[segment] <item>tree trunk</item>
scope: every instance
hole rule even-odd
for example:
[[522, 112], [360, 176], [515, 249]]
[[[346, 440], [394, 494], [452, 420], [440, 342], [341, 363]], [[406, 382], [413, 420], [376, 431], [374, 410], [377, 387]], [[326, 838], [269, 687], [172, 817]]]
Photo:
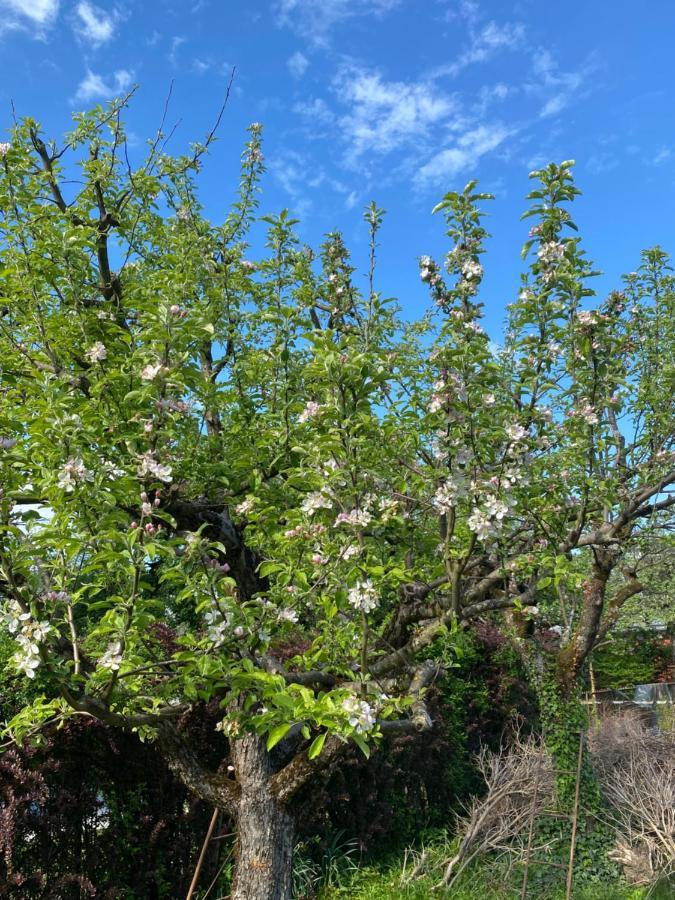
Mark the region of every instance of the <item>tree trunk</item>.
[[255, 735], [249, 734], [232, 743], [232, 756], [239, 787], [237, 857], [231, 900], [291, 900], [292, 859], [294, 839], [294, 820], [288, 810], [278, 803], [272, 792], [270, 759], [262, 740]]

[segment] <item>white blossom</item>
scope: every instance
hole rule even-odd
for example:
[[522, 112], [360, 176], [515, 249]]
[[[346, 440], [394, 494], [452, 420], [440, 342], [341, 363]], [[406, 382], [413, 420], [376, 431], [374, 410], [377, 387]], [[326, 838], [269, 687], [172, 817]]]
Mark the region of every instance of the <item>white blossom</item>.
[[367, 509], [354, 509], [348, 512], [340, 512], [336, 518], [334, 525], [337, 526], [344, 524], [360, 527], [366, 527], [372, 520], [372, 515]]
[[493, 496], [489, 496], [485, 503], [485, 511], [487, 515], [500, 521], [507, 515], [509, 508], [505, 502]]
[[365, 700], [360, 700], [354, 696], [350, 696], [343, 701], [342, 708], [347, 712], [349, 724], [360, 734], [370, 731], [375, 727], [376, 723], [375, 713], [372, 707]]
[[11, 600], [1, 615], [11, 633], [16, 635], [15, 639], [19, 648], [12, 658], [16, 668], [31, 679], [35, 677], [35, 673], [41, 662], [40, 651], [40, 646], [46, 639], [53, 627], [46, 621], [38, 621], [33, 619], [30, 613], [22, 608], [17, 601]]
[[312, 514], [322, 508], [330, 509], [333, 504], [330, 498], [321, 492], [318, 491], [309, 493], [302, 502], [301, 507], [302, 511], [306, 514]]
[[235, 513], [239, 515], [246, 515], [251, 512], [254, 506], [255, 501], [253, 497], [248, 497], [235, 507]]
[[582, 310], [577, 313], [577, 317], [580, 324], [585, 325], [595, 324], [597, 320], [596, 313], [595, 311], [586, 311]]
[[110, 642], [102, 656], [98, 659], [97, 664], [98, 668], [106, 669], [114, 672], [120, 669], [123, 657], [122, 646], [121, 641]]
[[219, 607], [214, 604], [204, 615], [204, 619], [206, 626], [206, 633], [209, 640], [216, 645], [221, 645], [225, 640], [230, 629], [230, 621], [228, 615], [223, 613]]
[[163, 482], [168, 483], [172, 481], [172, 468], [168, 465], [162, 464], [156, 460], [152, 453], [148, 451], [141, 457], [141, 461], [138, 473], [140, 477], [152, 476]]
[[107, 350], [105, 346], [102, 342], [97, 342], [87, 350], [85, 354], [88, 360], [92, 363], [98, 362], [107, 359]]
[[150, 381], [154, 380], [161, 371], [163, 367], [161, 363], [151, 364], [153, 363], [149, 363], [141, 370], [141, 377], [143, 380]]
[[298, 613], [294, 609], [288, 608], [283, 608], [278, 611], [277, 616], [277, 622], [280, 623], [288, 622], [293, 624], [297, 623], [298, 619]]
[[579, 414], [588, 425], [595, 425], [599, 423], [599, 418], [595, 408], [591, 404], [587, 404], [579, 410]]
[[366, 613], [370, 612], [378, 606], [379, 602], [379, 596], [377, 590], [370, 579], [366, 579], [358, 582], [348, 593], [348, 602], [356, 609], [361, 610]]
[[345, 549], [342, 553], [342, 559], [347, 560], [353, 558], [359, 555], [361, 551], [359, 546], [356, 544], [351, 544], [345, 548]]
[[483, 511], [476, 507], [469, 517], [467, 523], [470, 530], [475, 533], [480, 540], [484, 540], [491, 534], [492, 528], [489, 516]]
[[476, 280], [481, 278], [483, 274], [483, 268], [480, 263], [472, 259], [468, 259], [461, 265], [461, 271], [464, 277], [468, 280]]
[[318, 415], [321, 410], [321, 406], [315, 401], [309, 401], [299, 416], [298, 421], [303, 424]]
[[506, 427], [506, 434], [512, 442], [518, 442], [524, 439], [527, 435], [527, 430], [515, 422]]
[[555, 241], [549, 241], [541, 244], [537, 252], [538, 257], [544, 265], [551, 265], [560, 261], [564, 256], [565, 248], [563, 244]]
[[11, 148], [11, 144], [6, 142], [0, 142], [0, 159], [5, 157]]
[[85, 467], [83, 460], [78, 457], [71, 457], [66, 463], [60, 471], [58, 477], [58, 486], [68, 493], [72, 492], [77, 484], [87, 481], [93, 481], [93, 473]]

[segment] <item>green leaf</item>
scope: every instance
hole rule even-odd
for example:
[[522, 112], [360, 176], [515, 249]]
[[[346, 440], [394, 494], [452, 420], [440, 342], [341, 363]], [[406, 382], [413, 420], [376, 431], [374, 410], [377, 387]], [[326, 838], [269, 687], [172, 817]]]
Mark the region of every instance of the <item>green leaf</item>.
[[369, 758], [370, 754], [370, 749], [367, 743], [364, 738], [360, 735], [353, 733], [352, 738], [366, 758]]
[[285, 737], [291, 727], [291, 723], [285, 723], [276, 726], [268, 733], [267, 744], [267, 750], [269, 751]]
[[307, 755], [310, 760], [320, 755], [324, 745], [327, 736], [327, 732], [323, 732], [314, 739], [308, 750]]

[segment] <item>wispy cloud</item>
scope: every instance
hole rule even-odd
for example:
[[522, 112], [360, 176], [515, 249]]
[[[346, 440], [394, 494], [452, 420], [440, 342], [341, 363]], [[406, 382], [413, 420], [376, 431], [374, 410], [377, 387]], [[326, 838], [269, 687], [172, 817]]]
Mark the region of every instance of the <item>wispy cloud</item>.
[[287, 149], [268, 158], [268, 165], [271, 173], [281, 188], [292, 198], [294, 211], [303, 218], [314, 206], [313, 192], [318, 190], [331, 191], [339, 197], [347, 209], [351, 209], [358, 201], [359, 194], [350, 186], [341, 180], [328, 174], [323, 166], [318, 165], [305, 154], [294, 150]]
[[437, 67], [432, 74], [433, 78], [447, 75], [455, 78], [466, 68], [474, 64], [485, 62], [502, 49], [517, 49], [523, 45], [525, 30], [523, 25], [519, 23], [509, 23], [501, 24], [491, 21], [477, 28], [470, 24], [469, 31], [470, 36], [468, 48], [454, 61], [445, 65]]
[[419, 182], [421, 186], [448, 180], [475, 167], [482, 156], [500, 147], [517, 130], [502, 123], [495, 123], [490, 125], [482, 124], [460, 135], [452, 146], [437, 153], [418, 170]]
[[457, 111], [458, 105], [453, 95], [440, 92], [431, 81], [408, 82], [387, 81], [376, 71], [370, 71], [354, 66], [342, 68], [335, 81], [334, 88], [341, 101], [349, 105], [349, 111], [340, 118], [341, 132], [349, 147], [348, 156], [353, 163], [365, 152], [385, 154], [412, 142], [418, 142], [429, 134], [431, 127], [445, 121]]
[[188, 40], [183, 36], [177, 35], [172, 37], [171, 42], [170, 49], [167, 59], [173, 67], [177, 64], [177, 54], [180, 47]]
[[84, 40], [95, 46], [98, 46], [111, 40], [114, 35], [115, 29], [116, 14], [111, 15], [102, 9], [84, 0], [77, 4], [75, 11], [76, 17], [75, 32]]
[[537, 82], [529, 86], [529, 90], [549, 94], [540, 110], [540, 117], [544, 118], [554, 116], [558, 114], [571, 104], [574, 98], [585, 86], [588, 77], [595, 67], [591, 61], [587, 62], [579, 69], [567, 72], [560, 71], [557, 63], [550, 51], [541, 48], [534, 52], [533, 61], [533, 71]]
[[97, 99], [105, 99], [116, 96], [129, 88], [133, 81], [133, 72], [126, 69], [119, 69], [107, 78], [88, 69], [86, 76], [79, 84], [73, 100], [75, 102], [87, 102]]
[[336, 115], [322, 98], [313, 98], [308, 100], [296, 103], [293, 107], [293, 111], [303, 117], [312, 135], [318, 136], [324, 126], [330, 125], [334, 123], [336, 119]]
[[46, 30], [54, 24], [59, 13], [59, 0], [0, 0], [0, 11], [2, 15], [0, 19], [0, 32], [18, 29], [30, 32], [33, 37], [40, 38], [44, 37]]
[[295, 51], [287, 61], [287, 65], [291, 75], [295, 78], [301, 78], [306, 71], [309, 65], [309, 61], [305, 55], [299, 51]]
[[279, 25], [289, 27], [315, 45], [322, 46], [327, 43], [331, 30], [342, 22], [355, 17], [372, 15], [380, 17], [401, 4], [402, 0], [277, 0], [275, 7]]

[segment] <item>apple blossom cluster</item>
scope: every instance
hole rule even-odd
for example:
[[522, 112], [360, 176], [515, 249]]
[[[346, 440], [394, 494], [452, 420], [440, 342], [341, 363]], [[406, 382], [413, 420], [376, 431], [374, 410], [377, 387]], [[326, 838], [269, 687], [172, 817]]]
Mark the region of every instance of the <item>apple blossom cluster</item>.
[[284, 537], [288, 539], [301, 538], [305, 540], [310, 540], [319, 535], [325, 533], [326, 528], [323, 524], [315, 523], [308, 527], [302, 524], [298, 525], [293, 528], [284, 531]]
[[34, 620], [29, 612], [24, 610], [16, 600], [10, 600], [2, 616], [9, 632], [14, 635], [19, 648], [12, 658], [16, 668], [31, 679], [35, 677], [35, 673], [41, 662], [40, 647], [52, 629], [48, 622]]
[[564, 244], [556, 241], [547, 241], [542, 243], [537, 251], [537, 256], [544, 266], [549, 267], [553, 266], [560, 262], [564, 257], [565, 249]]
[[360, 700], [353, 695], [343, 700], [342, 707], [348, 715], [348, 723], [355, 729], [356, 733], [361, 734], [371, 731], [376, 725], [375, 710], [364, 700]]
[[478, 539], [483, 541], [494, 535], [498, 534], [501, 529], [503, 520], [509, 512], [509, 505], [505, 502], [492, 495], [488, 495], [485, 499], [482, 507], [475, 507], [467, 520], [468, 527], [476, 535]]
[[163, 398], [159, 398], [156, 402], [157, 409], [161, 412], [173, 412], [185, 415], [190, 411], [190, 404], [172, 397], [167, 397]]
[[278, 610], [276, 619], [279, 624], [287, 623], [294, 624], [298, 622], [298, 613], [292, 608], [285, 607]]
[[582, 418], [587, 425], [597, 425], [600, 420], [596, 408], [591, 404], [585, 401], [582, 405], [575, 409], [570, 410], [566, 413], [568, 418]]
[[223, 644], [230, 631], [231, 625], [229, 616], [213, 601], [210, 609], [204, 614], [204, 619], [206, 626], [206, 634], [208, 638], [215, 646], [219, 646]]
[[334, 524], [335, 528], [341, 525], [347, 525], [360, 528], [365, 527], [372, 521], [373, 517], [370, 511], [364, 508], [355, 508], [347, 512], [340, 512], [336, 518]]
[[527, 429], [516, 423], [509, 424], [505, 430], [510, 442], [518, 443], [524, 440], [528, 435]]
[[457, 505], [458, 501], [464, 499], [468, 496], [470, 488], [470, 481], [467, 475], [463, 472], [454, 472], [446, 478], [444, 482], [439, 487], [435, 493], [432, 502], [439, 513], [447, 513]]
[[163, 482], [168, 483], [172, 482], [172, 468], [157, 461], [151, 451], [147, 451], [141, 458], [138, 474], [140, 478], [151, 476]]
[[299, 416], [298, 421], [303, 424], [315, 417], [321, 412], [321, 405], [314, 401], [309, 401]]
[[333, 501], [323, 493], [319, 491], [308, 493], [301, 505], [302, 511], [306, 514], [312, 515], [321, 508], [331, 509], [333, 505]]
[[421, 280], [435, 287], [440, 281], [440, 274], [438, 266], [430, 256], [426, 255], [420, 258], [420, 276]]
[[105, 669], [114, 672], [119, 671], [123, 658], [123, 646], [121, 641], [110, 642], [106, 650], [98, 660], [97, 663], [98, 668]]
[[88, 361], [92, 363], [103, 361], [107, 358], [107, 350], [105, 346], [102, 342], [97, 342], [86, 351], [85, 355]]
[[142, 380], [151, 381], [153, 380], [163, 371], [164, 367], [161, 363], [148, 363], [141, 371], [141, 376]]
[[83, 460], [79, 457], [70, 457], [58, 474], [58, 487], [68, 493], [73, 492], [77, 484], [93, 481], [93, 474], [84, 464]]
[[379, 603], [379, 595], [377, 590], [370, 579], [366, 579], [357, 582], [355, 586], [348, 591], [348, 602], [352, 607], [365, 613], [368, 613], [376, 609]]
[[248, 497], [234, 508], [237, 515], [244, 516], [250, 513], [253, 509], [255, 505], [255, 501], [253, 497]]
[[11, 148], [11, 144], [6, 142], [0, 142], [0, 159], [5, 157]]

